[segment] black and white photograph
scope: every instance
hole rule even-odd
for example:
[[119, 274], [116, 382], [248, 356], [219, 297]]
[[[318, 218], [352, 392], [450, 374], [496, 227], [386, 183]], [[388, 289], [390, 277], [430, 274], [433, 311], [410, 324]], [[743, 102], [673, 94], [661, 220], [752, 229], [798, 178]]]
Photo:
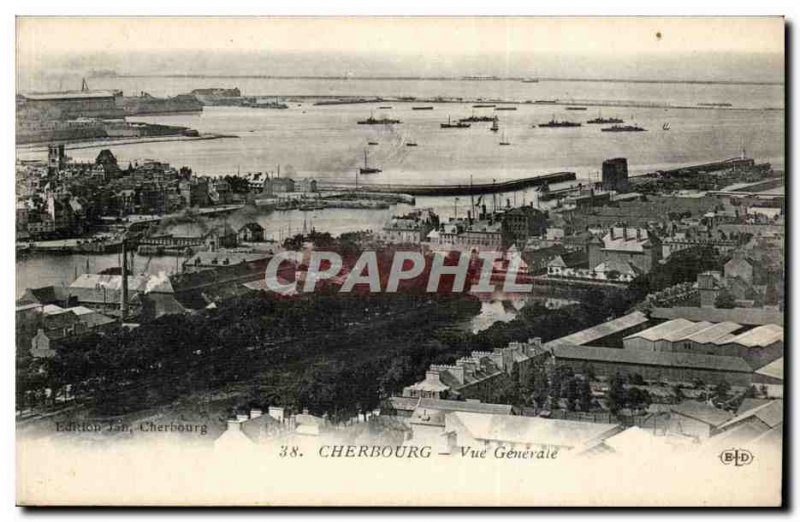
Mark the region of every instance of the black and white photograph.
[[15, 374], [16, 504], [23, 506], [778, 507], [784, 504], [784, 327], [787, 304], [786, 20], [780, 16], [716, 17], [348, 16], [20, 16], [16, 17], [15, 139]]

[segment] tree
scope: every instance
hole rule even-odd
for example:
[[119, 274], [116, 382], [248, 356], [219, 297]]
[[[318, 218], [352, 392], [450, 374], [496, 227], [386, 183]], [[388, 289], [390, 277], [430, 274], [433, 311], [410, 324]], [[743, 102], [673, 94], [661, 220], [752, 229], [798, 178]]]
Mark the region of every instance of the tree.
[[630, 384], [639, 385], [644, 385], [645, 381], [641, 374], [637, 373], [633, 373], [635, 374], [630, 375], [629, 380]]
[[593, 400], [590, 381], [585, 377], [578, 380], [578, 387], [577, 394], [578, 408], [582, 411], [587, 412], [591, 410]]
[[731, 309], [736, 307], [736, 300], [734, 296], [727, 290], [723, 289], [717, 296], [714, 302], [715, 307], [718, 308]]
[[626, 399], [626, 404], [632, 408], [639, 409], [647, 408], [646, 407], [653, 402], [648, 391], [637, 387], [632, 387], [627, 390]]
[[727, 381], [723, 380], [717, 384], [714, 391], [716, 396], [721, 400], [726, 400], [731, 388], [730, 384]]
[[620, 374], [616, 374], [609, 379], [609, 389], [607, 395], [607, 405], [612, 414], [617, 414], [625, 405], [626, 397], [623, 378]]
[[567, 407], [568, 411], [575, 411], [576, 407], [576, 403], [578, 398], [578, 385], [577, 378], [573, 376], [569, 378], [566, 382], [566, 390], [565, 394], [567, 401]]
[[537, 365], [531, 373], [532, 379], [532, 384], [531, 388], [532, 392], [532, 398], [537, 408], [542, 408], [545, 406], [550, 388], [546, 371], [543, 366]]

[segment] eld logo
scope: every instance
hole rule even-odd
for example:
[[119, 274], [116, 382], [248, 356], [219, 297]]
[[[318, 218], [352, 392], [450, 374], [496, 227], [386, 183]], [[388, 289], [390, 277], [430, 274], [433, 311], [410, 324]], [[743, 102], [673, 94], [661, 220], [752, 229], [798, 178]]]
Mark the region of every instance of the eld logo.
[[726, 465], [733, 464], [738, 467], [751, 464], [754, 459], [754, 457], [750, 451], [742, 449], [730, 449], [723, 451], [720, 455], [720, 459], [722, 463]]

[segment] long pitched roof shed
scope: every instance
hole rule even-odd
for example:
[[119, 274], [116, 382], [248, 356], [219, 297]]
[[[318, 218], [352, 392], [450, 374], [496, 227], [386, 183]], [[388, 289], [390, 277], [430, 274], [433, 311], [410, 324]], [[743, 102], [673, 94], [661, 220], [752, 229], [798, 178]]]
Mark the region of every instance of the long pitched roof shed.
[[549, 342], [547, 345], [565, 344], [580, 345], [588, 343], [626, 330], [645, 323], [649, 320], [643, 312], [637, 311], [609, 321], [569, 335]]
[[600, 439], [605, 435], [609, 436], [619, 431], [618, 425], [611, 424], [549, 419], [538, 417], [525, 417], [465, 412], [454, 412], [447, 415], [463, 426], [474, 439], [498, 441], [515, 443], [575, 448]]
[[783, 325], [784, 319], [784, 312], [754, 308], [741, 308], [725, 309], [705, 307], [654, 307], [651, 312], [651, 317], [661, 319], [670, 319], [683, 318], [698, 321], [703, 320], [716, 323], [730, 321], [745, 325], [763, 325], [770, 324]]
[[783, 357], [781, 357], [758, 369], [755, 373], [769, 377], [782, 380], [784, 379], [784, 361]]
[[653, 327], [633, 334], [626, 337], [626, 339], [637, 338], [643, 338], [652, 341], [658, 341], [675, 332], [681, 331], [694, 324], [693, 322], [682, 318], [678, 318], [663, 323]]
[[562, 345], [553, 347], [552, 351], [556, 358], [649, 366], [673, 367], [747, 373], [753, 373], [750, 367], [741, 357], [720, 356], [679, 352], [655, 352], [636, 350], [583, 346]]
[[507, 415], [511, 414], [513, 410], [513, 406], [505, 404], [483, 403], [484, 402], [466, 400], [462, 401], [424, 398], [419, 400], [418, 408], [436, 409], [446, 411], [457, 411], [492, 414], [502, 414]]
[[699, 344], [712, 343], [718, 340], [726, 337], [736, 331], [742, 328], [740, 324], [728, 321], [725, 322], [714, 324], [692, 334], [686, 337], [685, 340], [693, 341]]
[[670, 410], [677, 414], [694, 419], [712, 426], [718, 426], [724, 423], [734, 417], [731, 413], [714, 407], [702, 402], [691, 400], [687, 400], [678, 404], [670, 406]]
[[503, 415], [511, 415], [513, 408], [511, 405], [484, 403], [469, 401], [435, 400], [437, 399], [420, 399], [420, 402], [414, 410], [410, 420], [411, 424], [420, 424], [441, 426], [445, 426], [445, 417], [448, 413], [455, 412], [464, 412], [484, 414]]
[[728, 343], [736, 344], [740, 344], [747, 347], [765, 347], [777, 342], [783, 341], [783, 327], [773, 324], [760, 326], [741, 334], [729, 340]]
[[758, 406], [735, 417], [723, 424], [719, 426], [719, 430], [724, 430], [748, 419], [756, 419], [762, 422], [771, 428], [782, 425], [783, 421], [783, 400], [775, 400], [762, 405]]

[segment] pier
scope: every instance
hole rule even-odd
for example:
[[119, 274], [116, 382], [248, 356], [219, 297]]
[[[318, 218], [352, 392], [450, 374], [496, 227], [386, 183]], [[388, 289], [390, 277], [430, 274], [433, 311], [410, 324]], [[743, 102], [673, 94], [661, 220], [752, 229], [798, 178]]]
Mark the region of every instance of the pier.
[[[356, 189], [360, 192], [389, 193], [399, 193], [417, 196], [457, 196], [462, 195], [498, 193], [514, 191], [530, 187], [541, 186], [545, 184], [572, 181], [576, 180], [576, 174], [572, 172], [559, 172], [549, 174], [493, 183], [433, 185], [376, 184], [361, 185]], [[328, 186], [326, 183], [325, 190], [345, 189], [344, 185], [338, 184]], [[350, 185], [348, 189], [352, 190], [354, 186]]]

